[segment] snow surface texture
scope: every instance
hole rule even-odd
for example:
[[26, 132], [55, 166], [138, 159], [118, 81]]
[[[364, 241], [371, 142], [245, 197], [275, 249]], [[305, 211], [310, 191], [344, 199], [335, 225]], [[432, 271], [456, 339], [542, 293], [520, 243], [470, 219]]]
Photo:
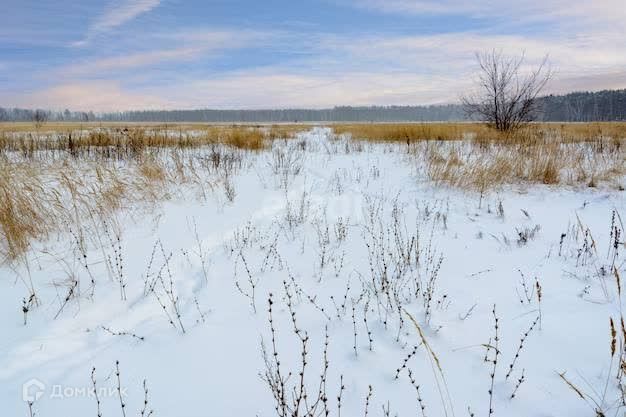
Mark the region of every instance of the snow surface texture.
[[[97, 416], [97, 400], [91, 395], [93, 366], [102, 416], [139, 415], [144, 405], [144, 378], [149, 390], [149, 409], [159, 416], [273, 416], [277, 405], [265, 380], [266, 370], [261, 345], [265, 346], [270, 367], [275, 365], [268, 314], [268, 296], [272, 292], [273, 322], [282, 375], [293, 373], [287, 382], [289, 403], [300, 384], [301, 336], [308, 335], [305, 385], [311, 403], [317, 398], [323, 366], [324, 332], [328, 331], [326, 391], [331, 415], [337, 415], [337, 398], [340, 394], [342, 415], [363, 416], [370, 384], [369, 415], [400, 415], [422, 415], [416, 391], [409, 378], [410, 369], [427, 416], [486, 414], [501, 416], [593, 416], [596, 408], [615, 416], [621, 399], [616, 378], [619, 352], [611, 359], [609, 317], [613, 317], [619, 332], [620, 300], [612, 266], [624, 277], [624, 245], [614, 250], [610, 239], [613, 211], [624, 216], [624, 193], [597, 189], [569, 189], [545, 186], [511, 187], [484, 196], [430, 184], [400, 145], [360, 144], [331, 138], [330, 129], [316, 128], [295, 140], [274, 142], [273, 149], [245, 157], [247, 165], [232, 178], [235, 195], [231, 203], [219, 190], [202, 202], [193, 198], [163, 203], [154, 215], [137, 217], [120, 214], [101, 246], [89, 245], [89, 275], [70, 236], [62, 235], [40, 245], [29, 254], [30, 273], [41, 304], [30, 309], [25, 326], [20, 305], [28, 293], [23, 281], [28, 274], [22, 267], [0, 269], [1, 328], [0, 351], [0, 416], [29, 415], [28, 403], [23, 400], [23, 383], [36, 379], [27, 389], [37, 416]], [[498, 322], [498, 358], [491, 391], [494, 353], [494, 304]], [[64, 302], [71, 287], [67, 277], [78, 277], [80, 295]], [[533, 324], [510, 374], [506, 377], [524, 334]], [[117, 393], [116, 360], [119, 364], [124, 411]], [[290, 298], [299, 333], [295, 334], [288, 306]], [[562, 375], [583, 393], [584, 399], [558, 375]], [[510, 398], [523, 372], [524, 378], [515, 396]]]

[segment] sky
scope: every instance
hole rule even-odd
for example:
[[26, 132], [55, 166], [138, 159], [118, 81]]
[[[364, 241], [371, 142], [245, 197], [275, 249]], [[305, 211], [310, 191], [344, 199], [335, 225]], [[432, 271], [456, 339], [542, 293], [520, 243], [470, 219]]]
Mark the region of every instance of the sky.
[[339, 105], [402, 105], [456, 103], [464, 92], [472, 89], [476, 78], [475, 53], [497, 49], [509, 55], [525, 56], [526, 69], [535, 66], [547, 55], [554, 75], [545, 93], [626, 88], [626, 7], [623, 0], [269, 0], [0, 0], [0, 107], [117, 111], [141, 109], [240, 108], [324, 108]]

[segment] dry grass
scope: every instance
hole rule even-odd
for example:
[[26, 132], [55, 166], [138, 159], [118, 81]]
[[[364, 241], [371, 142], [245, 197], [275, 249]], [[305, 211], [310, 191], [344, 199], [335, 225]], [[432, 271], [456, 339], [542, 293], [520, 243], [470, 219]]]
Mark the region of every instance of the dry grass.
[[626, 123], [599, 123], [542, 123], [532, 124], [523, 129], [507, 133], [502, 133], [483, 124], [473, 123], [388, 123], [338, 124], [333, 126], [334, 132], [339, 135], [344, 134], [350, 134], [353, 139], [379, 141], [390, 141], [411, 142], [429, 140], [458, 140], [470, 138], [479, 141], [494, 141], [518, 143], [522, 142], [526, 143], [558, 137], [561, 142], [586, 141], [594, 141], [600, 139], [613, 139], [622, 140], [626, 138]]
[[0, 133], [21, 132], [53, 133], [58, 132], [65, 132], [81, 130], [106, 129], [138, 129], [167, 130], [180, 132], [201, 131], [217, 127], [226, 128], [239, 127], [262, 128], [274, 128], [283, 129], [289, 131], [301, 131], [308, 128], [307, 124], [280, 123], [270, 124], [248, 123], [241, 123], [237, 124], [229, 123], [173, 123], [151, 122], [48, 122], [37, 128], [34, 122], [0, 122]]
[[[184, 191], [182, 185], [191, 184], [202, 198], [211, 190], [232, 190], [232, 174], [241, 167], [244, 156], [267, 148], [273, 140], [292, 137], [301, 131], [309, 129], [308, 125], [204, 125], [194, 131], [194, 125], [178, 125], [172, 130], [155, 125], [80, 128], [77, 124], [67, 125], [72, 130], [51, 133], [23, 131], [20, 124], [4, 124], [0, 133], [0, 262], [16, 260], [29, 249], [31, 242], [43, 240], [51, 234], [88, 220], [94, 225], [97, 219], [106, 219], [120, 208], [134, 208], [138, 202], [150, 205]], [[483, 192], [502, 185], [514, 183], [569, 184], [595, 187], [607, 184], [619, 188], [626, 172], [625, 124], [564, 124], [534, 125], [513, 135], [504, 136], [481, 125], [457, 123], [453, 124], [370, 124], [333, 126], [336, 133], [352, 133], [355, 138], [388, 142], [393, 149], [408, 157], [426, 179], [434, 182]]]
[[37, 131], [29, 124], [12, 123], [0, 125], [0, 152], [18, 152], [29, 157], [39, 152], [60, 153], [69, 153], [75, 156], [99, 156], [123, 158], [140, 154], [146, 149], [157, 148], [193, 148], [218, 143], [230, 145], [240, 149], [259, 150], [266, 148], [272, 140], [294, 137], [298, 133], [309, 128], [305, 125], [135, 125], [107, 124], [100, 125], [60, 124], [50, 124]]
[[29, 249], [32, 242], [45, 240], [52, 233], [78, 227], [88, 219], [92, 225], [105, 221], [120, 208], [137, 208], [137, 202], [150, 205], [184, 191], [183, 185], [192, 185], [201, 197], [206, 197], [207, 191], [230, 185], [230, 178], [238, 168], [245, 152], [256, 152], [267, 148], [273, 140], [292, 138], [299, 132], [309, 129], [306, 125], [181, 125], [146, 124], [138, 125], [107, 124], [49, 123], [36, 132], [30, 123], [0, 124], [0, 262], [16, 260]]
[[106, 219], [116, 210], [133, 201], [140, 201], [150, 203], [162, 199], [167, 189], [163, 183], [171, 182], [171, 178], [165, 178], [162, 164], [156, 164], [148, 159], [127, 166], [107, 164], [96, 162], [87, 163], [80, 161], [54, 161], [46, 162], [38, 161], [11, 163], [4, 159], [0, 164], [0, 262], [16, 260], [29, 249], [32, 242], [44, 240], [54, 232], [71, 228], [77, 228], [88, 219]]
[[531, 145], [517, 144], [494, 144], [478, 146], [472, 143], [429, 146], [424, 155], [427, 162], [427, 174], [429, 179], [464, 188], [477, 189], [483, 191], [505, 184], [526, 183], [580, 185], [593, 187], [602, 182], [618, 188], [623, 187], [620, 183], [626, 173], [626, 156], [623, 145], [607, 145], [599, 147], [587, 142], [561, 144], [557, 142]]
[[463, 124], [457, 123], [447, 123], [443, 124], [435, 123], [373, 123], [369, 124], [338, 124], [333, 126], [334, 133], [339, 135], [346, 134], [350, 134], [353, 139], [379, 141], [410, 141], [435, 140], [449, 140], [462, 139], [464, 134], [468, 128], [475, 129], [478, 125]]
[[45, 208], [46, 204], [39, 198], [45, 191], [44, 186], [34, 174], [30, 167], [17, 167], [6, 164], [0, 164], [0, 233], [6, 246], [3, 251], [8, 258], [16, 258], [27, 249], [31, 240], [45, 234], [48, 229], [48, 221]]
[[626, 123], [552, 124], [533, 124], [523, 129], [508, 133], [504, 133], [491, 129], [484, 125], [469, 123], [434, 123], [430, 124], [366, 124], [333, 126], [336, 134], [350, 134], [353, 139], [389, 143], [402, 143], [408, 153], [416, 157], [416, 165], [423, 166], [425, 161], [425, 175], [429, 180], [458, 187], [485, 191], [504, 184], [527, 183], [579, 185], [594, 187], [603, 182], [621, 190], [623, 177], [626, 173]]

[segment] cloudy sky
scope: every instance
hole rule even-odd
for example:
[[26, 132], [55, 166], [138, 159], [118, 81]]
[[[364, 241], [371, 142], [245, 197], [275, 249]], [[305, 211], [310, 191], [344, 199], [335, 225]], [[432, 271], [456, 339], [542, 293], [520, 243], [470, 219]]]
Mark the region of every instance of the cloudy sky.
[[475, 52], [498, 48], [516, 55], [524, 52], [530, 66], [548, 54], [556, 75], [549, 86], [550, 92], [626, 88], [626, 8], [623, 0], [259, 0], [0, 0], [0, 106], [104, 111], [149, 108], [249, 108], [326, 107], [341, 105], [452, 103], [472, 84]]

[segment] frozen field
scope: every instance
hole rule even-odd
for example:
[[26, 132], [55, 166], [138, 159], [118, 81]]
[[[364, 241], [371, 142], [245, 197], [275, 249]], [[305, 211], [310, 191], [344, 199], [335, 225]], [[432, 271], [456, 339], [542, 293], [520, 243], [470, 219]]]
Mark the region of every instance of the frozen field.
[[329, 128], [314, 128], [291, 140], [274, 142], [271, 149], [245, 155], [223, 180], [200, 194], [197, 188], [182, 189], [154, 208], [122, 207], [96, 230], [79, 223], [31, 247], [23, 260], [0, 267], [0, 416], [148, 416], [204, 417], [209, 416], [340, 416], [567, 416], [622, 415], [626, 385], [623, 375], [626, 330], [621, 322], [626, 256], [623, 221], [626, 205], [625, 193], [610, 187], [578, 187], [554, 185], [509, 185], [484, 192], [466, 191], [428, 181], [421, 158], [406, 153], [406, 144], [381, 144], [333, 138]]

